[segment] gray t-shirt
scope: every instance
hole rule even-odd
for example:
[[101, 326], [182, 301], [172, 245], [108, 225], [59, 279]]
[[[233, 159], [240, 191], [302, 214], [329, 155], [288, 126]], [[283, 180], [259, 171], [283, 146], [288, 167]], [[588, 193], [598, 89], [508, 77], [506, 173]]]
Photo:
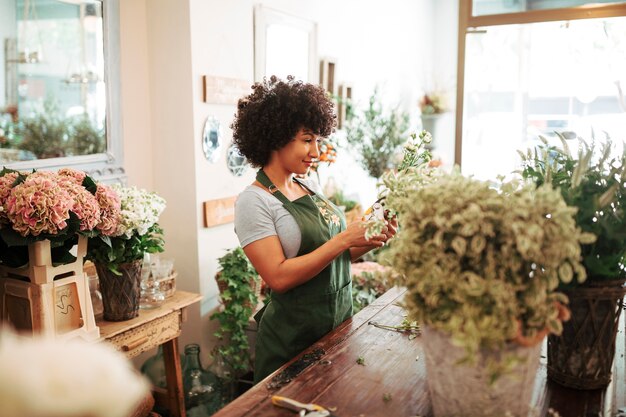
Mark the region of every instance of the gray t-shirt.
[[[239, 195], [235, 204], [235, 232], [242, 248], [255, 241], [274, 235], [279, 238], [286, 258], [292, 258], [296, 256], [299, 250], [301, 242], [301, 232], [293, 216], [284, 208], [282, 203], [273, 195], [266, 190], [255, 185], [250, 185]], [[318, 184], [310, 180], [299, 180], [316, 194], [321, 194]]]

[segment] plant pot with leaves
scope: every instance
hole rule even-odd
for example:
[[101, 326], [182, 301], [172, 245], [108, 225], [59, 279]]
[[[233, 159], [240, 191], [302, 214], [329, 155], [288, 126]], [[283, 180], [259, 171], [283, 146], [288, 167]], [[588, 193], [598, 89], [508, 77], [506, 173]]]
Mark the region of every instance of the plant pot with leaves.
[[0, 317], [11, 322], [17, 329], [72, 337], [77, 336], [87, 340], [93, 340], [99, 337], [92, 306], [88, 290], [88, 279], [83, 273], [83, 261], [87, 248], [87, 238], [99, 234], [103, 224], [102, 215], [109, 201], [97, 199], [97, 189], [106, 186], [95, 183], [85, 172], [64, 168], [56, 172], [39, 171], [23, 172], [7, 169], [0, 170]]
[[104, 310], [104, 319], [111, 321], [123, 321], [137, 316], [139, 308], [142, 263], [145, 253], [153, 253], [162, 252], [164, 247], [163, 232], [157, 222], [161, 213], [165, 208], [165, 200], [155, 193], [133, 187], [124, 187], [120, 185], [113, 185], [95, 196], [107, 201], [116, 201], [108, 209], [104, 218], [106, 222], [101, 234], [90, 239], [86, 258], [95, 264], [101, 287]]
[[577, 209], [575, 218], [578, 226], [584, 231], [593, 234], [598, 238], [593, 242], [582, 246], [583, 265], [587, 276], [586, 281], [576, 280], [560, 285], [569, 298], [573, 318], [565, 324], [561, 337], [551, 336], [548, 341], [548, 377], [562, 385], [579, 389], [596, 389], [604, 387], [610, 382], [615, 350], [615, 342], [625, 289], [626, 274], [624, 264], [626, 247], [626, 151], [618, 152], [610, 141], [603, 144], [580, 142], [576, 156], [571, 152], [566, 140], [559, 135], [561, 146], [552, 145], [543, 137], [542, 144], [522, 155], [521, 176], [538, 184], [550, 183], [560, 191], [567, 204]]
[[358, 161], [367, 173], [372, 177], [377, 179], [381, 177], [383, 173], [393, 167], [401, 153], [402, 147], [406, 140], [406, 133], [408, 129], [409, 114], [396, 108], [388, 110], [384, 108], [377, 88], [369, 99], [368, 107], [361, 111], [357, 111], [346, 128], [346, 140], [350, 148], [356, 150]]
[[234, 390], [238, 379], [252, 369], [252, 361], [249, 342], [246, 332], [250, 319], [259, 300], [260, 286], [260, 278], [240, 246], [229, 251], [218, 260], [220, 269], [216, 277], [217, 282], [220, 289], [223, 306], [220, 310], [211, 315], [211, 319], [219, 321], [219, 328], [214, 334], [220, 342], [214, 349], [213, 354], [217, 360], [222, 360], [228, 371], [225, 376], [231, 392], [230, 398], [234, 398]]
[[574, 273], [585, 274], [580, 261], [580, 242], [590, 238], [577, 229], [574, 217], [575, 210], [566, 205], [559, 192], [548, 185], [539, 187], [511, 182], [498, 183], [495, 189], [492, 184], [465, 177], [459, 173], [430, 172], [420, 183], [413, 180], [421, 174], [419, 168], [410, 168], [398, 175], [386, 198], [387, 208], [398, 214], [400, 230], [383, 259], [400, 275], [408, 290], [404, 301], [410, 317], [424, 327], [421, 340], [424, 350], [430, 396], [435, 416], [479, 415], [484, 416], [527, 416], [540, 355], [541, 343], [548, 333], [561, 333], [563, 320], [567, 318], [567, 298], [556, 291], [560, 283], [571, 280]]

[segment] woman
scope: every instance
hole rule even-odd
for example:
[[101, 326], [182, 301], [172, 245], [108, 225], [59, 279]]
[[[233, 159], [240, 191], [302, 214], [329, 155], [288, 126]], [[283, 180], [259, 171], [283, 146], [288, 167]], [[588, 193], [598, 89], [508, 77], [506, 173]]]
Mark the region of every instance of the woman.
[[319, 145], [322, 139], [333, 132], [336, 118], [333, 111], [333, 103], [321, 87], [296, 81], [290, 76], [285, 82], [273, 76], [253, 86], [253, 93], [239, 101], [236, 118], [232, 125], [234, 143], [253, 166], [260, 167], [254, 183], [246, 188], [238, 197], [235, 208], [235, 230], [245, 253], [271, 290], [271, 299], [262, 312], [255, 317], [259, 323], [255, 355], [255, 382], [260, 381], [352, 315], [350, 263], [368, 251], [381, 246], [395, 234], [395, 220], [380, 234], [366, 240], [364, 222], [353, 223], [346, 227], [344, 213], [321, 195], [316, 182], [296, 178], [305, 175], [319, 156]]

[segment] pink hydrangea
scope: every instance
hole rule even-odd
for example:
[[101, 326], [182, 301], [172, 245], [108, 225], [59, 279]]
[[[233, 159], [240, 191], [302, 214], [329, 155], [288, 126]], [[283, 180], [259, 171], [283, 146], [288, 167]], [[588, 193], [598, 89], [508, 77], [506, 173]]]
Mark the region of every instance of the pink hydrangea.
[[82, 171], [75, 170], [70, 168], [62, 168], [58, 170], [58, 174], [65, 177], [71, 178], [76, 184], [81, 185], [86, 176], [86, 173]]
[[74, 203], [73, 199], [68, 190], [62, 187], [56, 173], [40, 171], [29, 175], [27, 179], [13, 188], [6, 201], [7, 216], [12, 224], [13, 229], [25, 237], [29, 235], [37, 236], [43, 233], [56, 234], [67, 226], [67, 220]]
[[12, 172], [6, 174], [0, 178], [0, 228], [4, 224], [8, 224], [7, 210], [5, 205], [12, 188], [12, 186], [18, 176], [18, 172]]
[[100, 221], [96, 228], [101, 231], [103, 235], [110, 236], [115, 236], [121, 217], [121, 202], [119, 197], [115, 191], [106, 185], [98, 184], [95, 197], [100, 207]]
[[80, 220], [79, 231], [90, 231], [95, 229], [100, 222], [101, 218], [100, 207], [95, 196], [82, 186], [75, 183], [73, 178], [71, 178], [60, 176], [60, 185], [68, 191], [73, 201], [71, 211], [75, 213]]

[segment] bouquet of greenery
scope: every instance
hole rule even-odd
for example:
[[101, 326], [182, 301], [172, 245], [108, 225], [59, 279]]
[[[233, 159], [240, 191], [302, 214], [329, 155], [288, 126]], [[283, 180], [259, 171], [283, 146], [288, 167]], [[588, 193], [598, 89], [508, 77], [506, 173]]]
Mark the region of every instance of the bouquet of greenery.
[[118, 268], [121, 264], [143, 259], [144, 253], [153, 253], [162, 252], [164, 244], [162, 230], [157, 223], [160, 215], [165, 208], [165, 200], [155, 193], [133, 187], [125, 187], [113, 184], [109, 198], [114, 199], [113, 195], [117, 196], [120, 208], [118, 213], [112, 213], [111, 219], [106, 232], [93, 237], [89, 241], [86, 258], [96, 263], [103, 265], [116, 274], [120, 274]]
[[28, 263], [28, 245], [37, 241], [50, 240], [53, 265], [73, 262], [76, 258], [69, 252], [76, 243], [79, 234], [89, 237], [110, 234], [112, 227], [116, 227], [116, 218], [111, 218], [111, 210], [115, 211], [115, 196], [107, 186], [96, 183], [84, 172], [66, 168], [53, 172], [42, 171], [30, 172], [21, 172], [5, 168], [0, 173], [0, 250], [0, 264], [10, 267], [22, 267]]
[[565, 139], [559, 135], [562, 147], [549, 145], [545, 138], [541, 138], [542, 144], [524, 154], [520, 152], [522, 159], [521, 176], [539, 185], [547, 183], [559, 190], [568, 205], [578, 209], [575, 216], [577, 225], [584, 231], [594, 234], [597, 238], [595, 242], [582, 245], [583, 264], [590, 281], [614, 280], [626, 277], [625, 273], [624, 258], [626, 251], [626, 149], [619, 154], [610, 142], [599, 146], [593, 142], [589, 145], [582, 140], [576, 157], [572, 154]]
[[555, 291], [561, 282], [571, 282], [574, 276], [584, 277], [585, 272], [580, 262], [580, 243], [590, 243], [594, 236], [579, 231], [574, 220], [575, 209], [567, 206], [560, 193], [548, 184], [540, 187], [530, 184], [523, 186], [516, 182], [504, 182], [496, 189], [486, 182], [464, 177], [458, 172], [440, 173], [426, 181], [414, 182], [407, 176], [387, 194], [387, 206], [399, 214], [402, 227], [383, 258], [401, 275], [409, 291], [405, 301], [411, 317], [421, 323], [452, 336], [454, 343], [466, 349], [468, 361], [472, 361], [480, 348], [497, 349], [510, 342], [526, 345], [536, 344], [548, 333], [559, 334], [562, 330], [562, 321], [568, 318], [567, 297]]

